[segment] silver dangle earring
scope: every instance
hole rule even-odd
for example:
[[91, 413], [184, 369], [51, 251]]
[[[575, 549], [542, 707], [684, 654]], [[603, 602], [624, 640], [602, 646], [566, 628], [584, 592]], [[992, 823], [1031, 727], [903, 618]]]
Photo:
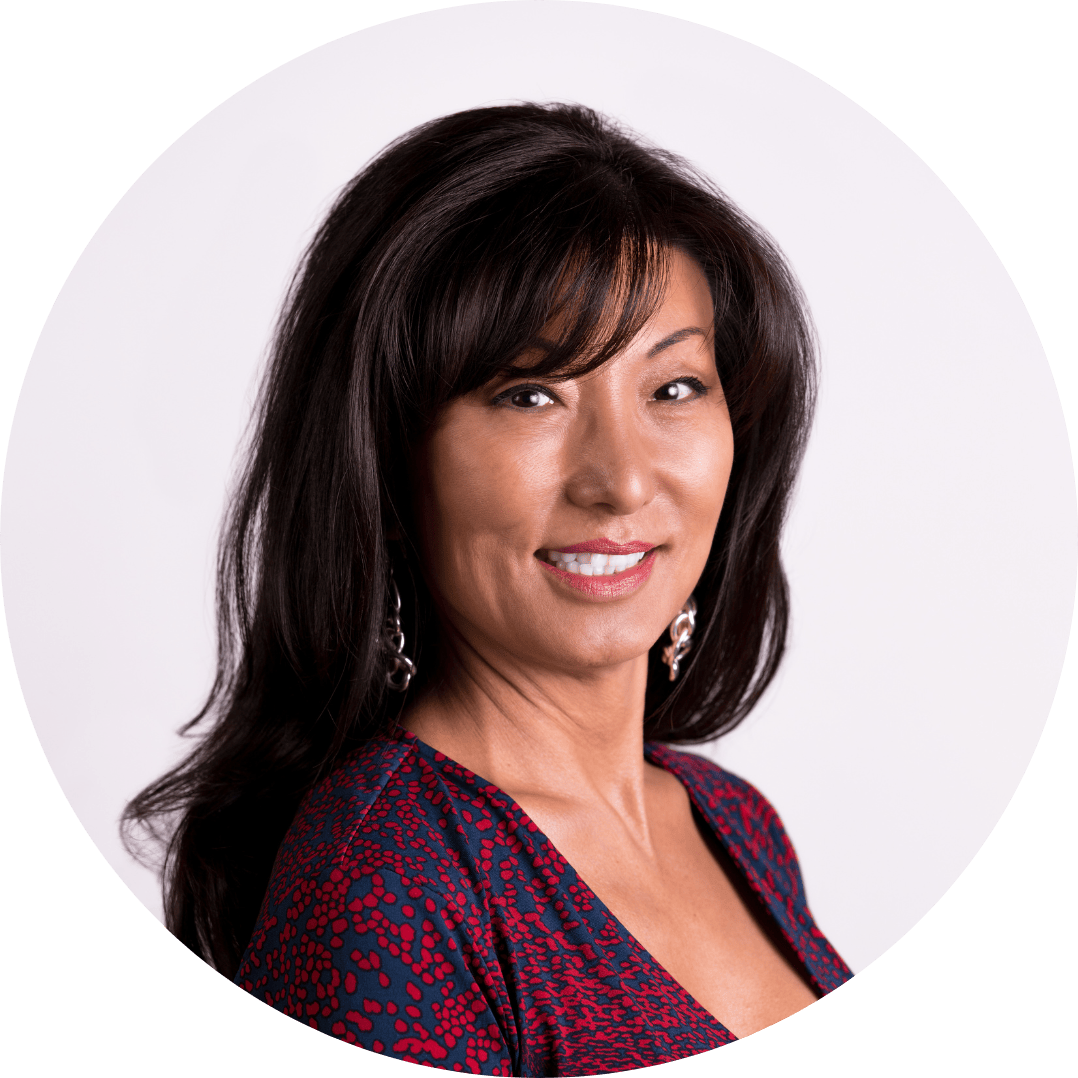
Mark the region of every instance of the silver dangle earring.
[[694, 597], [690, 595], [684, 606], [669, 626], [670, 637], [672, 642], [663, 650], [662, 659], [670, 668], [669, 681], [675, 681], [678, 675], [681, 661], [692, 647], [691, 637], [696, 623], [696, 605]]
[[386, 684], [392, 689], [399, 692], [404, 692], [417, 671], [416, 665], [404, 652], [405, 638], [402, 630], [400, 617], [401, 603], [399, 592], [391, 571], [390, 584], [392, 591], [393, 605], [387, 619], [384, 639], [390, 653], [389, 665], [386, 677]]

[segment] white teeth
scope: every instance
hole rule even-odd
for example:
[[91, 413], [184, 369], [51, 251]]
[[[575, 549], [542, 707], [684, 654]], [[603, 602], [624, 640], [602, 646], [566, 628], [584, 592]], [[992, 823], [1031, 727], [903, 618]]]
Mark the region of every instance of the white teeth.
[[617, 574], [635, 566], [642, 560], [646, 552], [617, 555], [580, 553], [567, 553], [549, 549], [546, 556], [553, 565], [578, 575], [595, 576], [608, 576]]

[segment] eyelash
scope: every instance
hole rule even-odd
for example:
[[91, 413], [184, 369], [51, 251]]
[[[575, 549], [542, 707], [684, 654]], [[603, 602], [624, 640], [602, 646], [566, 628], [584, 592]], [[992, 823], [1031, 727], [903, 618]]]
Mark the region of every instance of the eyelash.
[[[496, 406], [513, 407], [513, 410], [537, 410], [546, 406], [540, 405], [529, 408], [512, 406], [511, 402], [514, 397], [527, 393], [538, 393], [548, 398], [553, 402], [558, 402], [558, 398], [549, 388], [536, 384], [522, 384], [510, 388], [497, 395], [491, 403]], [[687, 376], [670, 381], [657, 388], [656, 393], [670, 385], [684, 384], [690, 387], [697, 396], [705, 396], [709, 390], [698, 378]]]
[[[492, 404], [511, 407], [511, 400], [516, 396], [530, 392], [539, 393], [555, 402], [559, 401], [556, 395], [546, 387], [535, 384], [524, 384], [515, 386], [500, 393], [493, 399]], [[518, 408], [514, 410], [538, 410], [538, 408]]]
[[708, 394], [708, 388], [697, 378], [690, 376], [683, 377], [675, 379], [663, 384], [656, 392], [671, 385], [683, 384], [689, 386], [699, 398]]

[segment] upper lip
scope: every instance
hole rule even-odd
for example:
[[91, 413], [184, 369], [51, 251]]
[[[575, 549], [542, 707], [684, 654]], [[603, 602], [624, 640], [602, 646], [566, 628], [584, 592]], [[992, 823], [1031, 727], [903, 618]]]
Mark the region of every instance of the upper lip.
[[631, 541], [624, 543], [619, 543], [604, 537], [566, 546], [552, 546], [545, 549], [558, 551], [562, 553], [592, 553], [614, 555], [621, 555], [651, 551], [655, 544], [639, 541]]

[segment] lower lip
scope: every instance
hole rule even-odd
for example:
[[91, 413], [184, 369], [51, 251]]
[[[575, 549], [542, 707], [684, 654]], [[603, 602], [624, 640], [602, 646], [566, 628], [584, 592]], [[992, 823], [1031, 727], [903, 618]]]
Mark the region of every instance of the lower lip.
[[655, 560], [657, 549], [653, 548], [637, 565], [632, 568], [610, 576], [588, 576], [577, 574], [558, 568], [547, 562], [540, 560], [540, 564], [553, 575], [590, 598], [603, 600], [616, 599], [633, 591], [644, 584], [650, 576]]

